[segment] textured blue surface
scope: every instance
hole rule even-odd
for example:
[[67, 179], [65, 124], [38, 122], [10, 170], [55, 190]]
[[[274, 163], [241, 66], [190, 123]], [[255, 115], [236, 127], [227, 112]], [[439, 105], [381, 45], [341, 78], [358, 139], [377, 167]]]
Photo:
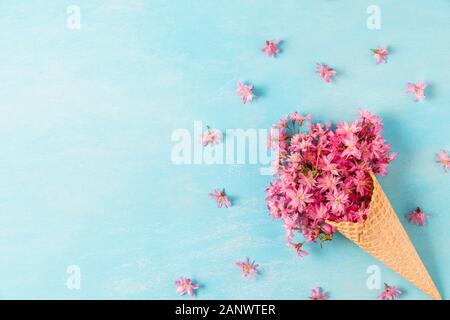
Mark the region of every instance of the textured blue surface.
[[[0, 4], [0, 138], [0, 298], [116, 298], [120, 299], [177, 298], [173, 281], [181, 275], [192, 277], [202, 284], [198, 299], [243, 298], [305, 299], [313, 287], [322, 286], [336, 299], [374, 299], [379, 291], [366, 289], [367, 266], [380, 264], [382, 280], [401, 288], [404, 299], [428, 299], [423, 293], [340, 236], [321, 250], [317, 245], [308, 257], [300, 260], [284, 243], [284, 232], [280, 223], [272, 221], [265, 207], [263, 192], [271, 177], [259, 175], [259, 165], [173, 165], [170, 160], [172, 131], [178, 128], [192, 129], [195, 119], [218, 128], [266, 128], [285, 114], [297, 110], [325, 121], [352, 120], [360, 106], [379, 114], [386, 124], [385, 136], [399, 156], [381, 182], [444, 298], [450, 294], [449, 213], [450, 178], [434, 160], [434, 153], [449, 148], [450, 88], [449, 72], [450, 58], [450, 3], [446, 1], [291, 1], [241, 0], [215, 1], [161, 1], [122, 0], [22, 1], [2, 0]], [[253, 104], [244, 106], [233, 93], [237, 79], [253, 82], [262, 96]], [[248, 256], [260, 263], [262, 273], [252, 282], [243, 279], [233, 262]], [[416, 104], [404, 93], [406, 81], [429, 81], [428, 100]], [[216, 187], [225, 187], [236, 204], [228, 209], [217, 209], [207, 194]], [[259, 50], [266, 39], [284, 38], [284, 52], [276, 60], [267, 59]], [[317, 61], [328, 63], [338, 71], [337, 82], [327, 86], [313, 73]], [[432, 217], [424, 229], [406, 223], [403, 215], [419, 205]], [[81, 267], [81, 290], [66, 289], [66, 267], [75, 264]], [[385, 44], [392, 50], [388, 64], [376, 66], [368, 49]], [[380, 5], [382, 30], [369, 30], [366, 26], [368, 5]], [[68, 30], [66, 7], [77, 4], [81, 10], [81, 30]]]

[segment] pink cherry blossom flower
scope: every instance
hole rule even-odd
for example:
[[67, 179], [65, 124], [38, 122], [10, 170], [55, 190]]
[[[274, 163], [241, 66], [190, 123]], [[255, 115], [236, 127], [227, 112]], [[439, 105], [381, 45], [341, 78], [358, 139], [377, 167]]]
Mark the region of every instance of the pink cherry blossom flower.
[[362, 109], [361, 109], [358, 114], [363, 120], [367, 121], [372, 124], [376, 126], [374, 127], [382, 127], [381, 119], [376, 115], [366, 110]]
[[257, 269], [259, 265], [254, 263], [256, 262], [254, 261], [250, 263], [250, 261], [248, 257], [247, 256], [246, 261], [238, 261], [236, 262], [236, 266], [240, 268], [242, 271], [242, 276], [245, 277], [253, 278], [253, 277], [258, 271]]
[[339, 175], [338, 166], [338, 165], [334, 160], [334, 155], [331, 153], [321, 158], [322, 162], [321, 167], [321, 169], [334, 175]]
[[302, 125], [305, 120], [310, 120], [312, 119], [312, 115], [310, 114], [303, 116], [299, 114], [296, 112], [295, 112], [291, 114], [290, 117], [291, 120], [299, 123], [299, 126], [303, 126]]
[[181, 275], [180, 280], [175, 280], [175, 284], [177, 288], [176, 292], [181, 296], [187, 293], [188, 294], [192, 297], [193, 297], [195, 293], [194, 291], [201, 287], [197, 284], [193, 284], [191, 279], [182, 277]]
[[313, 289], [312, 288], [312, 292], [310, 297], [308, 297], [312, 300], [328, 300], [328, 295], [325, 291], [324, 293], [320, 287], [318, 287]]
[[304, 152], [308, 147], [312, 145], [312, 142], [310, 138], [303, 134], [295, 134], [291, 139], [291, 150], [295, 152]]
[[362, 171], [357, 171], [355, 175], [352, 179], [352, 181], [355, 186], [356, 191], [361, 195], [363, 196], [368, 195], [371, 193], [373, 184], [371, 179], [367, 174]]
[[295, 243], [293, 242], [289, 239], [288, 242], [289, 245], [296, 250], [298, 256], [301, 257], [305, 256], [309, 254], [308, 252], [302, 249], [302, 247], [304, 244], [304, 242]]
[[336, 231], [336, 227], [332, 226], [329, 224], [325, 224], [322, 226], [322, 230], [326, 233], [328, 234], [332, 234]]
[[375, 58], [377, 59], [376, 64], [385, 63], [387, 63], [387, 57], [389, 54], [387, 47], [379, 47], [376, 49], [371, 49], [371, 50], [373, 53]]
[[335, 176], [330, 173], [328, 173], [321, 175], [318, 179], [318, 188], [319, 186], [321, 192], [325, 192], [326, 191], [335, 189], [339, 181]]
[[316, 180], [314, 175], [311, 170], [305, 175], [306, 174], [301, 174], [300, 173], [299, 178], [302, 184], [306, 186], [310, 189], [314, 187], [316, 184]]
[[313, 202], [312, 195], [306, 191], [308, 190], [302, 186], [301, 186], [296, 190], [289, 190], [285, 193], [291, 200], [289, 204], [290, 207], [294, 209], [298, 209], [300, 211], [304, 209], [306, 207], [307, 203], [309, 203]]
[[445, 172], [448, 172], [448, 170], [450, 167], [450, 156], [449, 152], [442, 150], [436, 154], [436, 162], [441, 163]]
[[346, 122], [341, 123], [337, 125], [336, 132], [338, 134], [344, 136], [350, 136], [355, 134], [361, 130], [361, 127], [359, 122], [357, 121], [355, 121], [350, 124]]
[[327, 83], [331, 83], [333, 79], [333, 78], [336, 74], [336, 71], [325, 64], [317, 63], [316, 68], [316, 73]]
[[425, 225], [425, 221], [427, 218], [431, 218], [432, 217], [425, 214], [427, 213], [422, 212], [419, 206], [417, 209], [413, 211], [409, 214], [406, 214], [405, 216], [408, 220], [410, 222], [416, 224], [420, 226], [424, 226]]
[[346, 148], [345, 149], [342, 154], [342, 156], [347, 157], [353, 156], [354, 157], [358, 159], [360, 159], [361, 155], [361, 151], [359, 149], [357, 145], [358, 143], [358, 138], [354, 135], [353, 134], [342, 140]]
[[281, 40], [267, 40], [265, 46], [260, 50], [263, 52], [269, 57], [275, 57], [279, 52], [280, 54], [280, 48], [279, 50], [278, 44], [281, 43]]
[[220, 143], [222, 139], [222, 134], [220, 131], [211, 129], [208, 125], [207, 127], [207, 131], [202, 134], [202, 142], [203, 146], [211, 145]]
[[399, 298], [401, 295], [401, 291], [400, 291], [394, 286], [389, 286], [389, 285], [385, 283], [384, 286], [385, 289], [384, 290], [378, 297], [379, 299], [386, 300], [393, 300]]
[[211, 198], [215, 199], [218, 208], [223, 207], [227, 208], [231, 206], [232, 203], [231, 203], [230, 199], [226, 196], [225, 189], [223, 189], [220, 192], [216, 190], [214, 190], [214, 192], [209, 194]]
[[252, 101], [256, 97], [253, 92], [254, 86], [252, 85], [246, 85], [244, 84], [240, 81], [238, 81], [237, 84], [238, 87], [235, 93], [241, 97], [243, 103], [245, 104]]
[[426, 83], [419, 81], [417, 81], [416, 84], [408, 82], [407, 84], [407, 88], [406, 93], [410, 93], [414, 95], [415, 99], [415, 101], [419, 101], [425, 99], [426, 97], [424, 91], [427, 87], [428, 86]]
[[329, 206], [332, 211], [338, 214], [343, 213], [345, 208], [344, 204], [346, 204], [348, 200], [348, 196], [344, 191], [340, 191], [336, 189], [332, 191], [327, 193], [326, 197], [329, 202]]

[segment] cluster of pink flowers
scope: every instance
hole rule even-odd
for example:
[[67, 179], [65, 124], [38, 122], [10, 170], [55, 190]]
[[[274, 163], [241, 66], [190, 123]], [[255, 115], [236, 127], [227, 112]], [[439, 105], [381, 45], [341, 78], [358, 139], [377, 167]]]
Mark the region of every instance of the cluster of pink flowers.
[[[370, 173], [386, 175], [388, 165], [395, 157], [395, 153], [389, 153], [390, 145], [385, 143], [382, 137], [383, 125], [379, 117], [366, 111], [360, 111], [360, 119], [350, 122], [339, 123], [333, 131], [330, 124], [308, 123], [309, 130], [303, 128], [303, 121], [311, 119], [309, 115], [305, 117], [295, 113], [288, 116], [274, 126], [274, 134], [271, 139], [273, 147], [279, 147], [279, 156], [276, 164], [277, 172], [274, 179], [266, 191], [266, 198], [268, 209], [274, 218], [282, 219], [287, 233], [287, 241], [297, 252], [300, 256], [308, 254], [302, 249], [304, 242], [324, 241], [331, 240], [335, 229], [325, 221], [343, 221], [360, 222], [366, 219], [371, 198], [373, 185]], [[303, 234], [303, 242], [294, 243], [295, 232]]]

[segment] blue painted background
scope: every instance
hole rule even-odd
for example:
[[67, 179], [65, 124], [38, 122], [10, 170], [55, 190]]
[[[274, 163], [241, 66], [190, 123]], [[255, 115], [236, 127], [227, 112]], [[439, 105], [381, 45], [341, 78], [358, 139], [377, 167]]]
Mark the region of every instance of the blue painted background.
[[[259, 175], [259, 165], [174, 166], [170, 160], [172, 131], [180, 127], [192, 130], [195, 119], [223, 130], [227, 128], [267, 128], [285, 114], [297, 110], [324, 121], [352, 120], [361, 106], [381, 115], [386, 127], [385, 136], [399, 156], [381, 182], [444, 298], [450, 293], [449, 216], [450, 175], [434, 162], [435, 152], [449, 148], [450, 86], [448, 67], [450, 63], [450, 3], [444, 0], [428, 1], [293, 1], [240, 0], [216, 1], [170, 1], [118, 0], [24, 1], [2, 0], [0, 4], [0, 276], [0, 298], [111, 298], [126, 299], [177, 298], [173, 281], [181, 275], [190, 276], [202, 284], [198, 299], [243, 298], [305, 299], [313, 287], [321, 286], [336, 299], [374, 299], [380, 292], [366, 289], [367, 266], [380, 264], [382, 280], [401, 288], [404, 299], [428, 299], [424, 294], [339, 235], [323, 249], [310, 246], [311, 255], [301, 260], [285, 244], [282, 224], [272, 221], [265, 207], [263, 192], [271, 177]], [[238, 79], [253, 82], [262, 96], [252, 105], [242, 105], [233, 92]], [[260, 263], [262, 273], [252, 282], [243, 279], [233, 262], [248, 256]], [[430, 84], [427, 101], [416, 103], [404, 93], [407, 81], [423, 80]], [[284, 38], [284, 51], [278, 60], [267, 59], [259, 50], [266, 39]], [[228, 209], [217, 209], [207, 194], [216, 187], [225, 187], [236, 204]], [[432, 217], [424, 229], [406, 223], [403, 215], [419, 205]], [[337, 68], [337, 82], [326, 86], [313, 71], [318, 60]], [[381, 7], [382, 30], [368, 30], [366, 8], [373, 3]], [[66, 289], [66, 267], [75, 264], [81, 267], [81, 290]], [[375, 65], [369, 49], [386, 43], [392, 51], [387, 65]], [[66, 6], [77, 5], [81, 8], [81, 31], [68, 30]]]

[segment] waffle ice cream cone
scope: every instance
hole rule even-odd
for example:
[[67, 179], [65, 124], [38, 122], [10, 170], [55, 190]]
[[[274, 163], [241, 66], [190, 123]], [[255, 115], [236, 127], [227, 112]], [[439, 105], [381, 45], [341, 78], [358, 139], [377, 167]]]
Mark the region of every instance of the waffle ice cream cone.
[[328, 221], [328, 223], [336, 227], [338, 231], [357, 245], [369, 254], [380, 261], [416, 286], [434, 299], [441, 300], [441, 296], [427, 270], [416, 251], [406, 232], [402, 226], [392, 206], [383, 191], [375, 176], [371, 174], [373, 181], [373, 193], [370, 205], [368, 217], [363, 223], [341, 222], [334, 222]]

